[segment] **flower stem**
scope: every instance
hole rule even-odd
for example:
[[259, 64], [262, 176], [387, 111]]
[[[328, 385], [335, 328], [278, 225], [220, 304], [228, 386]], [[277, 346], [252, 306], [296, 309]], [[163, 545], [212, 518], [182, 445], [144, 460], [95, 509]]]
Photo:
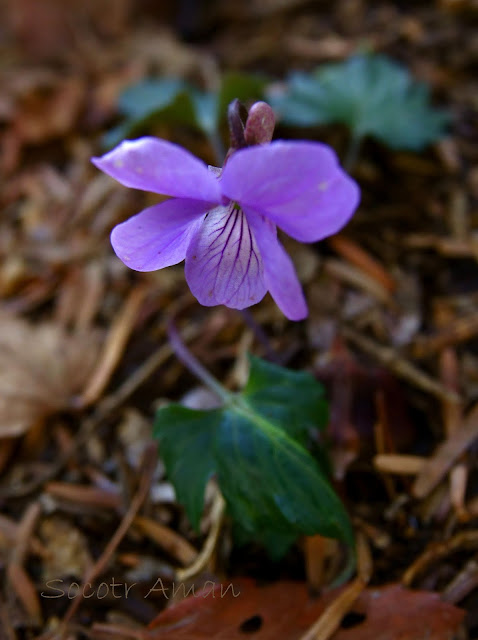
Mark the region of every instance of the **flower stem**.
[[277, 364], [283, 364], [282, 360], [274, 350], [268, 336], [259, 324], [255, 320], [251, 313], [248, 309], [243, 309], [239, 311], [245, 323], [253, 332], [256, 338], [263, 347], [266, 353], [266, 357], [268, 360]]
[[354, 167], [358, 159], [359, 153], [361, 146], [363, 137], [359, 135], [354, 135], [351, 139], [345, 157], [344, 163], [344, 167], [347, 171], [351, 171]]
[[226, 153], [224, 145], [218, 130], [216, 129], [208, 135], [208, 139], [212, 149], [214, 153], [216, 165], [220, 167], [223, 165]]
[[201, 381], [226, 404], [229, 404], [233, 398], [233, 394], [223, 387], [205, 368], [188, 349], [181, 338], [172, 319], [170, 319], [167, 325], [167, 332], [170, 343], [178, 359], [184, 364], [187, 369]]

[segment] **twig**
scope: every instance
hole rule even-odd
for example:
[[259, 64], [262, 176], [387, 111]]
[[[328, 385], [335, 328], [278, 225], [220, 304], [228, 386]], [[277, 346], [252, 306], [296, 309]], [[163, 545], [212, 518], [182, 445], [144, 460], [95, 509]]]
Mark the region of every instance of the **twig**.
[[478, 531], [465, 531], [457, 534], [452, 538], [445, 542], [433, 543], [420, 555], [406, 571], [402, 578], [402, 583], [406, 586], [410, 586], [419, 574], [423, 573], [430, 564], [458, 551], [478, 549]]
[[334, 251], [379, 283], [390, 293], [394, 292], [396, 288], [396, 282], [389, 274], [378, 260], [349, 238], [340, 233], [329, 237], [328, 243]]
[[365, 587], [365, 582], [359, 577], [354, 580], [331, 604], [319, 618], [299, 640], [328, 640], [338, 628], [344, 616], [360, 595]]
[[[118, 528], [101, 555], [94, 565], [88, 570], [82, 584], [91, 583], [104, 571], [117, 547], [130, 528], [138, 511], [141, 507], [148, 494], [156, 463], [156, 445], [152, 444], [145, 451], [142, 467], [143, 471], [138, 490], [131, 503]], [[69, 607], [62, 621], [62, 629], [65, 630], [69, 622], [76, 612], [81, 603], [82, 598], [76, 598]]]
[[56, 498], [69, 501], [78, 504], [105, 509], [119, 509], [123, 501], [119, 492], [114, 492], [96, 487], [82, 485], [78, 485], [65, 482], [49, 482], [45, 487], [45, 492]]
[[0, 635], [1, 640], [17, 640], [17, 638], [11, 619], [8, 608], [3, 600], [0, 595], [0, 619], [1, 627], [2, 631], [0, 633], [5, 633], [5, 636]]
[[207, 538], [203, 548], [197, 557], [194, 563], [185, 569], [177, 571], [178, 580], [185, 582], [202, 571], [208, 564], [216, 547], [219, 535], [223, 522], [225, 510], [225, 502], [218, 489], [212, 506], [211, 513], [212, 524]]
[[34, 502], [29, 505], [18, 527], [18, 537], [9, 560], [7, 570], [8, 580], [10, 585], [18, 598], [22, 603], [25, 609], [35, 622], [39, 623], [42, 619], [42, 614], [39, 599], [36, 590], [30, 577], [23, 566], [28, 550], [31, 537], [37, 521], [41, 514], [41, 508], [39, 502]]
[[350, 609], [353, 604], [361, 594], [371, 577], [373, 569], [373, 562], [369, 546], [365, 535], [358, 531], [357, 538], [357, 567], [358, 577], [345, 588], [320, 616], [319, 618], [299, 640], [328, 640], [335, 632], [338, 628], [344, 616]]
[[414, 356], [418, 358], [424, 358], [432, 356], [444, 348], [451, 345], [470, 340], [478, 334], [478, 313], [472, 313], [464, 317], [458, 318], [433, 334], [429, 336], [420, 336], [415, 339], [412, 347]]
[[133, 290], [119, 314], [112, 328], [109, 333], [101, 356], [97, 368], [93, 373], [87, 387], [78, 399], [78, 407], [83, 408], [93, 403], [98, 399], [108, 383], [113, 372], [121, 356], [132, 331], [135, 320], [146, 293], [146, 287], [140, 287]]
[[441, 595], [442, 600], [450, 603], [455, 604], [461, 601], [470, 593], [478, 587], [478, 563], [475, 557], [467, 562], [463, 569], [456, 575], [443, 591]]
[[188, 565], [194, 563], [198, 555], [197, 551], [186, 539], [170, 528], [160, 523], [145, 517], [140, 516], [136, 516], [133, 523], [143, 534], [147, 536], [162, 548], [170, 555], [183, 565]]
[[120, 625], [100, 623], [94, 623], [92, 629], [95, 638], [99, 640], [104, 637], [105, 639], [110, 640], [113, 638], [118, 638], [118, 640], [145, 640], [146, 636], [144, 630], [131, 628]]
[[361, 349], [384, 365], [390, 368], [396, 375], [405, 379], [424, 391], [429, 393], [441, 399], [446, 398], [453, 402], [460, 402], [461, 398], [456, 392], [451, 391], [399, 355], [395, 350], [389, 347], [379, 345], [372, 340], [362, 335], [348, 327], [343, 327], [342, 332], [345, 337], [356, 345]]
[[420, 472], [426, 462], [426, 458], [420, 456], [396, 454], [379, 454], [374, 457], [373, 462], [375, 468], [382, 473], [388, 473], [402, 475], [415, 475]]
[[391, 305], [393, 300], [389, 291], [385, 288], [381, 282], [367, 274], [361, 269], [349, 263], [339, 259], [333, 258], [329, 258], [324, 263], [324, 269], [326, 273], [364, 291], [374, 297], [381, 303], [387, 305]]
[[442, 443], [438, 447], [432, 456], [425, 462], [421, 471], [415, 481], [412, 491], [414, 497], [421, 499], [428, 495], [437, 485], [453, 464], [460, 456], [478, 437], [478, 404], [476, 404], [466, 417], [461, 427]]

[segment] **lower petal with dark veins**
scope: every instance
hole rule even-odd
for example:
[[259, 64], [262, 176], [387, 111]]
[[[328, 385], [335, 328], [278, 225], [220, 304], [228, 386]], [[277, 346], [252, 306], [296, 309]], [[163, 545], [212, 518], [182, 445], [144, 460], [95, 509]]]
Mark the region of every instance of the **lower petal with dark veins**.
[[263, 262], [253, 233], [242, 210], [232, 203], [226, 206], [218, 206], [210, 211], [191, 240], [187, 251], [185, 271], [187, 281], [192, 292], [202, 305], [209, 306], [223, 304], [231, 308], [242, 309], [257, 303], [264, 297], [266, 290], [263, 274]]

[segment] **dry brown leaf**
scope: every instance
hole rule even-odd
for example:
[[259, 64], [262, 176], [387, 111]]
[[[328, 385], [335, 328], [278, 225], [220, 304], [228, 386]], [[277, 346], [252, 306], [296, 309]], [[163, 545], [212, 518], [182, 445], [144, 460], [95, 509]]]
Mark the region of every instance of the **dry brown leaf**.
[[[143, 640], [167, 640], [171, 638], [188, 640], [211, 639], [215, 638], [240, 639], [249, 634], [257, 640], [270, 640], [280, 638], [301, 639], [305, 630], [325, 611], [329, 612], [353, 583], [345, 589], [331, 591], [314, 600], [310, 598], [305, 584], [284, 581], [258, 588], [251, 580], [239, 579], [230, 584], [214, 585], [210, 582], [204, 590], [168, 608], [151, 623], [148, 631], [142, 636]], [[383, 587], [363, 590], [354, 603], [352, 596], [348, 608], [349, 613], [342, 618], [340, 630], [328, 636], [333, 640], [437, 640], [451, 640], [463, 621], [464, 614], [462, 610], [442, 601], [438, 594], [422, 591], [412, 591], [395, 584]]]
[[18, 0], [7, 0], [4, 19], [14, 34], [16, 39], [25, 51], [37, 60], [58, 58], [62, 60], [73, 51], [91, 42], [91, 36], [83, 45], [82, 40], [93, 26], [105, 35], [119, 34], [126, 26], [132, 2], [128, 0], [103, 0], [99, 2], [92, 0], [84, 0], [80, 3], [73, 0]]
[[48, 553], [44, 557], [42, 565], [42, 578], [45, 582], [67, 576], [77, 578], [81, 578], [93, 563], [91, 556], [88, 549], [87, 541], [84, 535], [66, 519], [59, 516], [52, 516], [42, 519], [39, 531], [40, 537]]
[[77, 77], [72, 77], [56, 84], [46, 92], [39, 90], [23, 97], [17, 106], [14, 125], [18, 135], [22, 141], [30, 143], [39, 143], [65, 135], [70, 132], [75, 123], [82, 105], [85, 89], [83, 81]]
[[455, 636], [464, 616], [464, 612], [442, 601], [438, 594], [422, 591], [407, 590], [398, 585], [390, 585], [382, 588], [365, 590], [354, 605], [347, 625], [347, 619], [341, 623], [343, 628], [333, 636], [333, 640], [430, 640], [449, 640]]
[[0, 438], [19, 436], [50, 414], [69, 408], [74, 396], [82, 390], [95, 365], [99, 348], [99, 335], [91, 330], [87, 333], [68, 334], [60, 325], [45, 323], [34, 326], [22, 319], [14, 316], [0, 315]]

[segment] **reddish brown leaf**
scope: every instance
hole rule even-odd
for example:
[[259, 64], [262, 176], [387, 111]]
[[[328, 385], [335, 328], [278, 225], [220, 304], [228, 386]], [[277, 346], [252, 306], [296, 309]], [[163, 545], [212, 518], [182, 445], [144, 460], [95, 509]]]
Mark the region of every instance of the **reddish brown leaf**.
[[423, 591], [412, 591], [395, 584], [378, 589], [369, 589], [364, 591], [356, 602], [351, 613], [345, 618], [342, 624], [343, 628], [334, 635], [332, 640], [450, 640], [457, 631], [464, 617], [464, 611], [441, 601], [439, 594]]
[[[150, 631], [145, 633], [144, 640], [188, 640], [215, 639], [239, 640], [252, 633], [255, 640], [275, 640], [279, 638], [299, 640], [341, 591], [335, 590], [315, 599], [309, 597], [306, 584], [284, 581], [258, 588], [251, 580], [241, 579], [229, 584], [206, 586], [203, 591], [197, 591], [186, 599], [164, 611], [150, 624]], [[330, 640], [425, 640], [431, 638], [435, 640], [450, 640], [462, 621], [465, 612], [449, 604], [442, 602], [437, 594], [428, 592], [407, 590], [399, 585], [391, 585], [386, 587], [366, 590], [361, 594], [348, 615], [344, 618], [341, 629], [332, 636]]]

